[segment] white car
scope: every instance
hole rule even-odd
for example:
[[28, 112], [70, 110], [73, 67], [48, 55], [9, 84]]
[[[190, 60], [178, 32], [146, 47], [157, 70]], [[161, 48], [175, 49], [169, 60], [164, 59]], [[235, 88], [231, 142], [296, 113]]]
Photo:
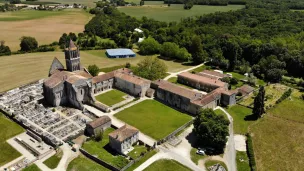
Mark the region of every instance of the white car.
[[198, 149], [196, 152], [196, 154], [203, 155], [205, 155], [205, 151], [201, 149]]

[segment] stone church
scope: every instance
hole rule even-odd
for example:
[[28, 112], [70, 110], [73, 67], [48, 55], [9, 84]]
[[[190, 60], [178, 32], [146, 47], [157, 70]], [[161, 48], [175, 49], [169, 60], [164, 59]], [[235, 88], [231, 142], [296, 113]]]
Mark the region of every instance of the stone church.
[[57, 58], [54, 58], [51, 66], [49, 72], [49, 78], [45, 79], [43, 86], [44, 95], [45, 99], [49, 104], [53, 106], [66, 105], [71, 105], [79, 109], [83, 109], [83, 103], [91, 103], [94, 101], [94, 97], [92, 93], [92, 80], [91, 82], [92, 77], [87, 70], [80, 65], [80, 57], [79, 48], [70, 40], [69, 46], [64, 50], [65, 54], [66, 68], [65, 70], [64, 67]]

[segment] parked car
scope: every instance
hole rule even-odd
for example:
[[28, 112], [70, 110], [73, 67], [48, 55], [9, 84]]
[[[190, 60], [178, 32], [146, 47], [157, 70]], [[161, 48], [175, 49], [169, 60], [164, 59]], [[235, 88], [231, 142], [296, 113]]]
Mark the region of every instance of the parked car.
[[198, 149], [196, 152], [196, 154], [203, 155], [205, 155], [205, 151], [201, 149]]

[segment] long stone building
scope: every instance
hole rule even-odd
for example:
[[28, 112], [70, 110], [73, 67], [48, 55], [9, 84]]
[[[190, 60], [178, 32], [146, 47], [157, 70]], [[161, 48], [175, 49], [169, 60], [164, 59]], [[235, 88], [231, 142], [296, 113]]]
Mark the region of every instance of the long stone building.
[[67, 105], [73, 106], [79, 109], [83, 109], [83, 104], [94, 104], [96, 100], [95, 99], [94, 94], [98, 93], [105, 90], [110, 89], [114, 87], [135, 96], [140, 97], [145, 96], [147, 91], [150, 87], [150, 81], [143, 78], [138, 77], [132, 74], [131, 70], [125, 68], [116, 70], [108, 73], [93, 77], [90, 74], [85, 68], [81, 66], [80, 61], [80, 54], [79, 49], [71, 40], [68, 48], [65, 48], [65, 52], [66, 70], [57, 58], [54, 59], [49, 71], [49, 78], [45, 79], [43, 86], [44, 96], [45, 100], [52, 106]]

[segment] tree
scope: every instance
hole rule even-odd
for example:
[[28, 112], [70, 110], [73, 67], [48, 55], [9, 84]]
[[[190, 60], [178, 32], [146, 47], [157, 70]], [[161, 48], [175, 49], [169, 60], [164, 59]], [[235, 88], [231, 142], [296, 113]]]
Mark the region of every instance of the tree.
[[20, 4], [21, 2], [21, 0], [10, 0], [10, 4]]
[[11, 55], [11, 51], [9, 47], [7, 46], [5, 46], [5, 41], [0, 41], [0, 56], [9, 55]]
[[38, 47], [38, 43], [35, 38], [31, 37], [22, 36], [20, 40], [21, 40], [20, 47], [21, 47], [21, 51], [27, 52], [31, 52], [36, 50]]
[[225, 147], [227, 140], [227, 136], [229, 135], [229, 131], [228, 126], [229, 126], [229, 122], [223, 115], [219, 115], [215, 113], [212, 109], [202, 109], [198, 115], [196, 117], [193, 124], [194, 126], [193, 131], [197, 137], [199, 141], [199, 143], [203, 145], [203, 146], [207, 146], [215, 148], [218, 152], [222, 152]]
[[100, 70], [98, 66], [94, 64], [95, 65], [89, 65], [88, 68], [89, 73], [93, 76], [97, 76], [99, 72], [99, 70]]
[[151, 80], [155, 80], [163, 78], [166, 76], [167, 68], [167, 67], [164, 62], [158, 59], [159, 58], [150, 57], [146, 57], [146, 58], [139, 62], [135, 68], [134, 70], [134, 74], [147, 79]]
[[125, 68], [131, 68], [131, 65], [128, 61], [125, 66]]
[[150, 37], [146, 39], [139, 44], [139, 46], [140, 54], [147, 55], [153, 55], [159, 53], [160, 47], [160, 45], [154, 38]]
[[264, 109], [264, 105], [265, 91], [264, 86], [261, 86], [259, 90], [259, 92], [257, 96], [255, 97], [254, 102], [253, 115], [258, 118], [262, 116], [263, 113], [265, 113]]
[[145, 4], [144, 0], [141, 0], [140, 2], [140, 6], [143, 6]]
[[204, 62], [208, 57], [208, 53], [204, 50], [203, 49], [201, 38], [198, 36], [194, 36], [192, 39], [189, 51], [192, 55], [193, 62], [198, 64]]
[[103, 132], [104, 134], [103, 129], [99, 130], [98, 128], [95, 132], [95, 133], [94, 137], [95, 141], [99, 142], [100, 141], [103, 139]]
[[191, 0], [185, 0], [184, 5], [184, 9], [186, 10], [190, 10], [193, 6], [193, 1]]

